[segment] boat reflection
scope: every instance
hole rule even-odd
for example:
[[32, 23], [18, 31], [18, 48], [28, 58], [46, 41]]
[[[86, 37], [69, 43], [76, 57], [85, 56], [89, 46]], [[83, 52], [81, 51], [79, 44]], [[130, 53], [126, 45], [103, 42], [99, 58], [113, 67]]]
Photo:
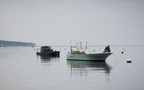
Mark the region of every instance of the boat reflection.
[[40, 55], [42, 56], [37, 56], [39, 59], [40, 57], [41, 63], [50, 63], [52, 61], [56, 61], [60, 58], [58, 57], [45, 55]]
[[72, 61], [68, 60], [67, 63], [68, 64], [70, 69], [71, 69], [71, 75], [75, 74], [86, 75], [87, 77], [88, 72], [94, 71], [107, 74], [108, 75], [109, 75], [112, 68], [112, 67], [105, 62], [101, 62], [87, 61]]

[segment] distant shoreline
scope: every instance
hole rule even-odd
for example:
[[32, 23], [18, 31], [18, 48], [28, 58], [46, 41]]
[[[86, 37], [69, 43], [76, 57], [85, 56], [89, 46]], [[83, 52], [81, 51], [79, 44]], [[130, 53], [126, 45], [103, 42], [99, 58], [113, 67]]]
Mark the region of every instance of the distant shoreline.
[[7, 46], [33, 46], [31, 47], [36, 46], [36, 44], [31, 42], [26, 42], [14, 41], [10, 41], [0, 40], [0, 47]]

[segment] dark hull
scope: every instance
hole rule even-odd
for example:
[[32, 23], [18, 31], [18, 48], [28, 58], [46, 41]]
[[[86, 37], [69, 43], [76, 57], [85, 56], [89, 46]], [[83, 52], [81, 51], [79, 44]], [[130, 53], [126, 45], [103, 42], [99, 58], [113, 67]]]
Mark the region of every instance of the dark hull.
[[46, 52], [38, 52], [35, 54], [43, 56], [48, 56], [59, 57], [60, 56], [60, 52], [58, 51], [50, 51]]

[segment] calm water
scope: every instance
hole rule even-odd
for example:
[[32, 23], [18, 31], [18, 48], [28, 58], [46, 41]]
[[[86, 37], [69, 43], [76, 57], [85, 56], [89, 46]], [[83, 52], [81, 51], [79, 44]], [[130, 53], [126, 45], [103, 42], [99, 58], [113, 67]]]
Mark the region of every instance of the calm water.
[[[0, 47], [0, 90], [144, 90], [144, 57], [143, 53], [144, 51], [144, 47], [135, 46], [133, 47], [131, 46], [127, 47], [121, 46], [123, 47], [111, 47], [111, 49], [114, 54], [108, 57], [105, 63], [95, 62], [87, 62], [71, 61], [67, 61], [66, 59], [66, 55], [70, 48], [66, 47], [55, 47], [56, 50], [61, 50], [61, 53], [59, 58], [44, 58], [36, 55], [36, 48], [28, 47]], [[99, 52], [103, 51], [103, 47], [91, 47], [90, 50], [94, 50]], [[133, 63], [127, 63], [126, 61], [130, 58], [132, 62]], [[124, 54], [120, 54], [123, 50]]]

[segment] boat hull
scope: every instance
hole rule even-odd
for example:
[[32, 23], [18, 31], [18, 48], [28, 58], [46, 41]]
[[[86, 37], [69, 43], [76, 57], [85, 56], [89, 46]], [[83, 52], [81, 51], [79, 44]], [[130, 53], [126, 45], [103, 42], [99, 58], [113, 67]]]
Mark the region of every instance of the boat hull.
[[59, 57], [60, 52], [58, 51], [50, 51], [48, 52], [39, 52], [35, 53], [38, 55], [45, 56], [52, 56]]
[[94, 54], [71, 54], [67, 55], [67, 60], [76, 60], [81, 61], [79, 60], [83, 61], [81, 60], [86, 61], [105, 61], [108, 56], [112, 54], [113, 53], [98, 53]]

